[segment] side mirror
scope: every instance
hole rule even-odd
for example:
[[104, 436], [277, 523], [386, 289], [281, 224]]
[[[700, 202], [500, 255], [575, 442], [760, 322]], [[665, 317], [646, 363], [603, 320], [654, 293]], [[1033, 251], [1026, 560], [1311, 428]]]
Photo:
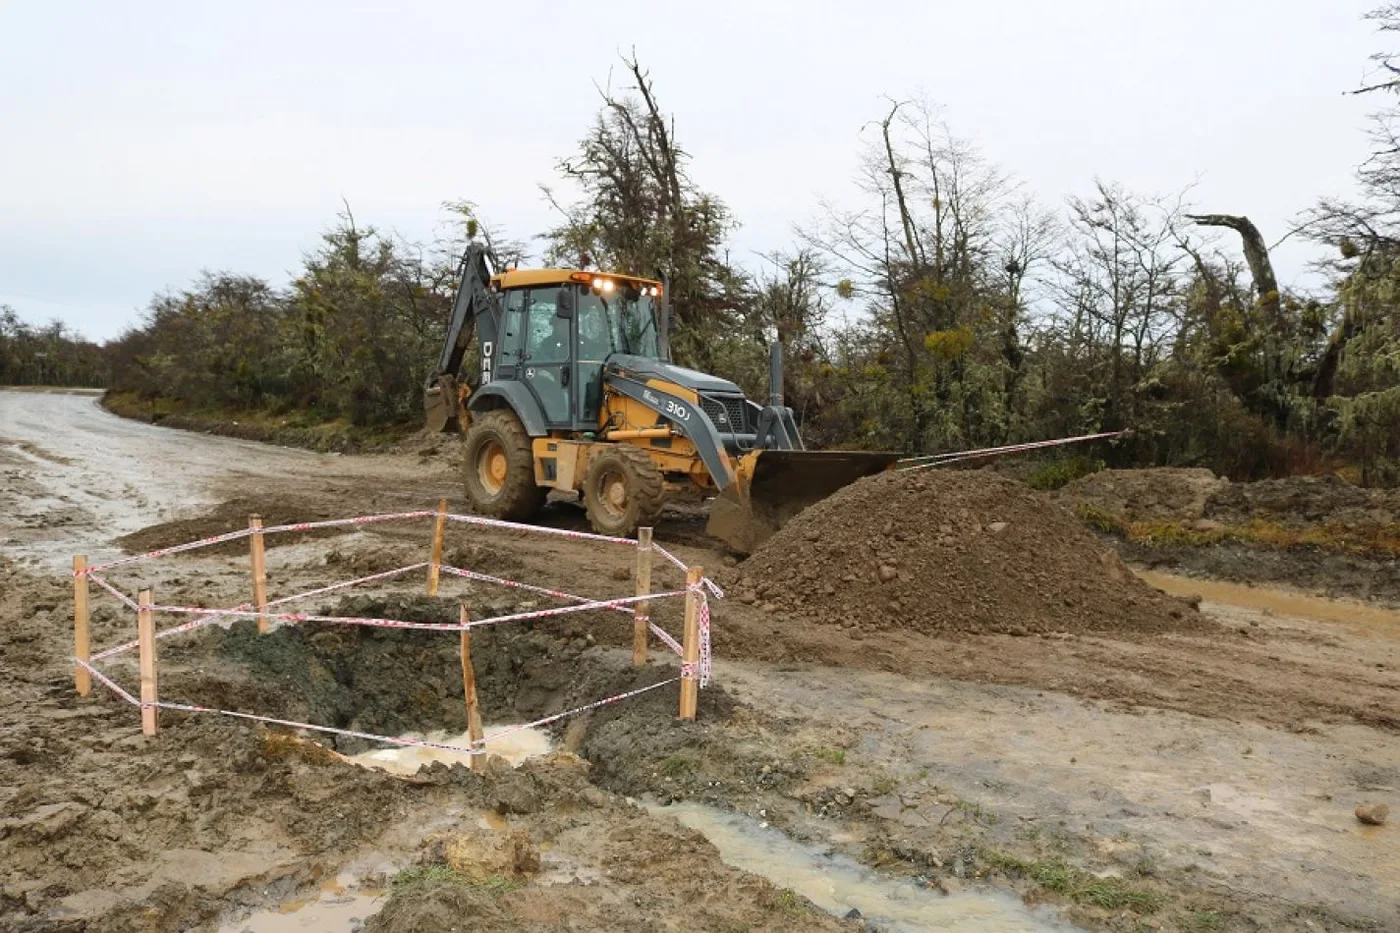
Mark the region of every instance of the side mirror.
[[576, 305], [576, 292], [574, 288], [566, 286], [559, 290], [557, 297], [556, 316], [560, 318], [568, 319], [574, 316]]

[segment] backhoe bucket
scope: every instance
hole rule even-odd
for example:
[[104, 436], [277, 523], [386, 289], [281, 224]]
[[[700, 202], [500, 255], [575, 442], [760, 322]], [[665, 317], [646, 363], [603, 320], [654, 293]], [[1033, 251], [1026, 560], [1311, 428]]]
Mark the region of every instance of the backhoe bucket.
[[712, 503], [707, 533], [723, 541], [738, 553], [750, 553], [801, 510], [861, 478], [888, 470], [902, 455], [887, 452], [762, 450], [744, 455], [739, 461], [735, 479]]

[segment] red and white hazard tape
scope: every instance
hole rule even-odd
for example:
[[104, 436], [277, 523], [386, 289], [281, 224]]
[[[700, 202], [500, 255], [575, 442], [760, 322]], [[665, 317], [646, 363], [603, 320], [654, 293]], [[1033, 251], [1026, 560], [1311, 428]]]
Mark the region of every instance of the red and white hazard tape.
[[702, 590], [698, 594], [697, 618], [699, 631], [700, 667], [700, 688], [708, 687], [712, 674], [711, 627], [710, 612], [706, 595]]
[[73, 660], [75, 664], [86, 670], [91, 676], [110, 689], [118, 696], [133, 705], [140, 706], [140, 701], [98, 670], [94, 665], [74, 656]]
[[[369, 582], [396, 576], [426, 567], [427, 561], [409, 566], [337, 583], [309, 591], [278, 598], [267, 603], [269, 607], [324, 594]], [[217, 621], [221, 618], [237, 615], [257, 615], [251, 603], [244, 603], [231, 609], [213, 610], [199, 619], [162, 630], [155, 634], [155, 638], [159, 639], [195, 629]], [[138, 647], [139, 641], [130, 641], [92, 655], [93, 662], [103, 660]], [[93, 578], [132, 608], [140, 610], [139, 604], [113, 588], [98, 576]]]
[[[653, 543], [653, 549], [660, 553], [663, 557], [683, 572], [687, 572], [691, 568], [678, 557], [670, 552], [660, 545]], [[712, 594], [721, 599], [725, 597], [724, 591], [709, 577], [704, 577], [701, 582]]]
[[648, 628], [656, 637], [675, 652], [679, 656], [683, 656], [683, 650], [682, 645], [678, 642], [668, 633], [653, 622], [648, 622]]
[[633, 539], [538, 526], [487, 518], [479, 516], [452, 514], [444, 515], [446, 519], [457, 522], [505, 530], [544, 534], [580, 540], [590, 540], [625, 545], [637, 546], [637, 542]]
[[429, 623], [377, 618], [333, 616], [297, 613], [260, 613], [253, 609], [216, 609], [162, 605], [150, 606], [151, 611], [184, 614], [253, 617], [263, 616], [271, 620], [295, 623], [314, 622], [434, 631], [453, 632], [505, 622], [554, 617], [570, 614], [629, 605], [641, 601], [667, 599], [686, 595], [684, 589], [666, 592], [596, 601], [575, 605], [504, 615], [462, 623]]
[[[595, 602], [593, 597], [583, 597], [557, 590], [523, 583], [489, 575], [474, 571], [445, 565], [439, 565], [441, 571], [453, 575], [481, 582], [492, 583], [529, 592], [577, 602]], [[633, 611], [624, 606], [614, 607], [618, 612], [629, 613]]]
[[246, 537], [256, 533], [267, 535], [290, 532], [300, 532], [325, 528], [363, 525], [388, 521], [411, 519], [438, 515], [437, 511], [421, 510], [409, 512], [373, 515], [342, 519], [271, 526], [258, 530], [248, 528], [144, 553], [75, 571], [74, 575], [87, 574], [133, 563], [180, 553]]
[[[469, 755], [488, 754], [490, 749], [483, 747], [467, 747], [425, 740], [381, 735], [259, 715], [166, 701], [145, 704], [90, 664], [74, 657], [74, 662], [85, 669], [97, 680], [127, 702], [142, 709], [152, 708], [191, 713], [205, 713], [281, 726], [409, 747], [420, 747]], [[565, 718], [638, 696], [680, 680], [674, 677], [647, 686], [628, 691], [529, 722], [501, 729], [492, 734], [491, 740], [550, 724]]]
[[[150, 611], [194, 615], [194, 619], [158, 632], [154, 637], [163, 638], [231, 617], [258, 618], [291, 623], [314, 622], [452, 632], [505, 622], [557, 617], [577, 612], [609, 609], [631, 614], [634, 604], [686, 595], [686, 589], [609, 599], [596, 599], [441, 564], [437, 568], [458, 577], [500, 585], [568, 601], [574, 605], [497, 616], [465, 623], [440, 624], [376, 618], [329, 616], [316, 614], [257, 611], [249, 602], [230, 609], [155, 605], [147, 607]], [[104, 650], [85, 661], [74, 657], [74, 662], [123, 700], [138, 707], [217, 715], [397, 745], [421, 747], [472, 755], [487, 753], [485, 749], [373, 734], [258, 715], [166, 701], [145, 704], [97, 669], [96, 663], [140, 646], [133, 641]], [[679, 676], [499, 731], [494, 738], [553, 723], [561, 719], [640, 695], [680, 680], [698, 677], [702, 688], [711, 680], [710, 612], [706, 592], [723, 599], [724, 592], [707, 576], [692, 587], [698, 596], [697, 618], [700, 638], [699, 663], [682, 663]], [[226, 533], [75, 571], [75, 576], [85, 575], [130, 609], [143, 609], [136, 600], [119, 590], [96, 572], [244, 538], [259, 532], [251, 528]], [[454, 521], [496, 529], [549, 534], [566, 538], [639, 546], [637, 540], [533, 526], [485, 518], [450, 514], [443, 516]], [[439, 516], [435, 511], [423, 510], [326, 521], [297, 523], [260, 529], [263, 535]], [[432, 565], [423, 562], [275, 599], [267, 603], [268, 608], [408, 573]], [[649, 619], [647, 628], [676, 653], [683, 656], [683, 646]], [[660, 545], [652, 545], [667, 561], [682, 571], [690, 570], [684, 562]]]
[[139, 605], [135, 600], [118, 590], [102, 577], [92, 573], [87, 573], [89, 579], [107, 591], [130, 608], [133, 609], [139, 609]]
[[583, 705], [573, 709], [542, 718], [532, 722], [505, 728], [493, 734], [492, 738], [502, 737], [553, 723], [570, 716], [595, 709], [640, 695], [670, 684], [678, 682], [681, 678], [677, 677], [661, 681], [654, 684]]

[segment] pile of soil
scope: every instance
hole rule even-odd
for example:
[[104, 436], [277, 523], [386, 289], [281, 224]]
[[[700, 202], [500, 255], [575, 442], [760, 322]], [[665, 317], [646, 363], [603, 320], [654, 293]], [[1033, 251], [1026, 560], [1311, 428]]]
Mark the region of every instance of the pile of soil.
[[886, 473], [859, 481], [805, 510], [743, 563], [737, 593], [743, 603], [762, 601], [789, 611], [795, 621], [842, 625], [868, 630], [899, 629], [935, 633], [1163, 632], [1209, 626], [1193, 610], [1137, 580], [1115, 553], [1102, 547], [1074, 516], [1018, 481], [987, 471], [912, 471]]
[[1203, 468], [1164, 468], [1099, 471], [1071, 482], [1053, 494], [1055, 500], [1069, 508], [1084, 504], [1124, 522], [1189, 521], [1201, 520], [1206, 514], [1207, 504], [1214, 496], [1230, 489], [1230, 482]]
[[1336, 476], [1300, 477], [1227, 485], [1212, 494], [1203, 512], [1206, 518], [1227, 524], [1243, 525], [1253, 520], [1273, 521], [1291, 527], [1338, 523], [1350, 525], [1385, 525], [1400, 522], [1400, 489], [1375, 489], [1355, 486]]
[[[342, 509], [335, 512], [309, 501], [269, 496], [232, 498], [202, 515], [155, 524], [116, 539], [116, 544], [129, 554], [139, 554], [248, 528], [249, 515], [259, 514], [265, 527], [302, 522], [321, 521], [348, 517], [352, 514]], [[354, 525], [302, 532], [265, 536], [265, 548], [270, 548], [298, 543], [309, 539], [331, 537], [355, 531]], [[213, 554], [230, 555], [248, 553], [248, 540], [241, 538], [197, 550], [193, 553], [205, 556]]]
[[1076, 480], [1052, 494], [1054, 499], [1067, 507], [1085, 505], [1124, 522], [1216, 522], [1240, 527], [1261, 520], [1296, 528], [1335, 523], [1351, 525], [1385, 525], [1400, 522], [1400, 489], [1375, 489], [1356, 486], [1336, 476], [1296, 477], [1235, 484], [1201, 468], [1154, 468], [1123, 470], [1104, 470]]

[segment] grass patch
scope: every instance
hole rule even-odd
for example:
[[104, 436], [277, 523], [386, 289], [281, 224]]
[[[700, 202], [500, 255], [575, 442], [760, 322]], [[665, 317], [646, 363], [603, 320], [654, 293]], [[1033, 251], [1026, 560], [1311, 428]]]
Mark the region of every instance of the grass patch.
[[846, 753], [844, 749], [840, 749], [824, 747], [816, 747], [809, 750], [809, 754], [818, 759], [833, 765], [844, 765], [846, 761]]
[[1223, 525], [1202, 529], [1187, 523], [1166, 521], [1126, 522], [1111, 512], [1088, 503], [1078, 503], [1073, 510], [1081, 521], [1098, 531], [1115, 535], [1132, 542], [1167, 548], [1208, 546], [1227, 541], [1282, 550], [1304, 548], [1331, 553], [1390, 558], [1400, 558], [1400, 526], [1381, 524], [1358, 525], [1335, 523], [1290, 528], [1275, 522], [1254, 521], [1244, 525]]
[[1160, 905], [1160, 897], [1154, 892], [1133, 885], [1121, 878], [1097, 876], [1057, 858], [1030, 862], [993, 850], [986, 849], [978, 851], [982, 862], [990, 868], [1009, 874], [1018, 875], [1029, 879], [1044, 889], [1057, 893], [1076, 903], [1111, 910], [1129, 909], [1141, 913], [1154, 912]]
[[662, 760], [658, 769], [663, 776], [675, 778], [683, 776], [693, 771], [696, 763], [693, 759], [682, 755], [671, 755]]
[[1216, 911], [1205, 910], [1191, 912], [1184, 915], [1179, 922], [1179, 927], [1182, 933], [1208, 933], [1223, 929], [1225, 921], [1224, 916]]
[[495, 897], [502, 897], [525, 886], [525, 882], [521, 879], [502, 876], [493, 876], [481, 881], [473, 881], [461, 875], [449, 865], [442, 863], [407, 867], [396, 874], [390, 882], [391, 891], [402, 893], [413, 888], [426, 885], [452, 885], [469, 886]]
[[467, 884], [467, 880], [447, 864], [433, 864], [411, 866], [400, 871], [391, 880], [391, 890], [398, 891], [425, 884]]
[[1082, 456], [1074, 456], [1052, 460], [1043, 464], [1026, 478], [1026, 483], [1034, 489], [1045, 491], [1058, 489], [1079, 478], [1105, 469], [1104, 461]]
[[975, 822], [984, 825], [993, 825], [1000, 821], [999, 814], [982, 806], [981, 804], [959, 798], [952, 803], [953, 808], [964, 813]]

